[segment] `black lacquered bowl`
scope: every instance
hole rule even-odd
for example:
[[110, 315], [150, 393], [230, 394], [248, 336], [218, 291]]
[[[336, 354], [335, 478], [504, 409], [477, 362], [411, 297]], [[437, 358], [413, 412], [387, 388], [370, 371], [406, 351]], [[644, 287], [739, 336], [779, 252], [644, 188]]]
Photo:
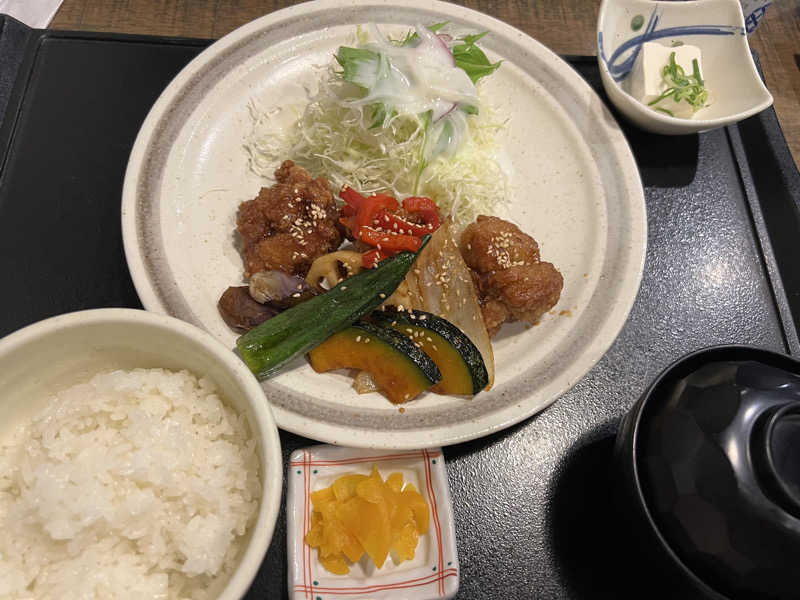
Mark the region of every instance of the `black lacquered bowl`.
[[800, 373], [800, 362], [787, 356], [752, 347], [723, 346], [704, 349], [684, 357], [663, 371], [623, 420], [614, 450], [621, 478], [621, 507], [642, 549], [684, 596], [719, 600], [800, 598]]

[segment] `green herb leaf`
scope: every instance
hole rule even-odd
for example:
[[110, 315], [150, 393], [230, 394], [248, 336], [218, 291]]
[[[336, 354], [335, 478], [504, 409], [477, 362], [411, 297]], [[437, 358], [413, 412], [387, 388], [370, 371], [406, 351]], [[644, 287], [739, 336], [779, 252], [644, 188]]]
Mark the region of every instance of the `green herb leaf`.
[[478, 41], [488, 34], [488, 31], [486, 31], [476, 34], [469, 34], [459, 39], [462, 41], [467, 45], [474, 45]]
[[364, 87], [360, 80], [359, 75], [365, 64], [370, 63], [376, 63], [379, 59], [379, 54], [369, 50], [343, 46], [339, 48], [335, 57], [342, 69], [341, 75], [345, 80]]
[[[500, 66], [500, 62], [490, 63], [484, 52], [475, 44], [489, 32], [485, 31], [481, 33], [466, 35], [458, 40], [463, 43], [454, 46], [452, 50], [456, 65], [467, 73], [474, 84], [481, 78], [490, 75]], [[419, 38], [418, 33], [409, 31], [404, 39], [396, 41], [400, 46], [409, 46], [418, 42]], [[427, 27], [430, 31], [435, 33], [448, 24], [448, 22], [440, 22]]]
[[485, 54], [475, 43], [484, 36], [486, 32], [479, 34], [465, 36], [459, 40], [465, 43], [454, 46], [452, 50], [456, 65], [465, 71], [474, 84], [483, 77], [490, 75], [499, 67], [502, 61], [491, 63], [488, 59]]

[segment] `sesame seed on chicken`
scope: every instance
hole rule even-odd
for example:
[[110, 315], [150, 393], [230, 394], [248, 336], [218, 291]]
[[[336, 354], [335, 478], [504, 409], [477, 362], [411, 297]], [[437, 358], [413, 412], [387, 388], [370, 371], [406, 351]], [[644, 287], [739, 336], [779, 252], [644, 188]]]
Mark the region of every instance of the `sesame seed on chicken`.
[[244, 243], [245, 273], [247, 277], [261, 271], [282, 271], [292, 275], [305, 276], [315, 258], [334, 250], [341, 244], [343, 237], [338, 221], [338, 210], [327, 180], [323, 177], [313, 178], [306, 170], [287, 159], [275, 173], [276, 182], [273, 186], [262, 188], [257, 197], [240, 204], [237, 220], [237, 228]]
[[461, 251], [467, 265], [472, 271], [474, 281], [478, 290], [484, 322], [490, 335], [494, 336], [504, 322], [521, 321], [534, 324], [558, 302], [563, 286], [563, 277], [551, 263], [541, 261], [537, 242], [513, 224], [497, 217], [481, 216], [465, 229], [461, 237]]

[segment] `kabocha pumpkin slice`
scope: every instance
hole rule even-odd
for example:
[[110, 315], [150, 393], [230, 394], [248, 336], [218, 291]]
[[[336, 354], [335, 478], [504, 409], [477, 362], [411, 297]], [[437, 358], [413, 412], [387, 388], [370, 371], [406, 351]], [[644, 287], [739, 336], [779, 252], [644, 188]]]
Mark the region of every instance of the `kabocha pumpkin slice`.
[[378, 326], [367, 322], [359, 322], [333, 335], [308, 353], [314, 371], [323, 372], [343, 368], [353, 368], [368, 371], [386, 396], [395, 404], [409, 401], [441, 380], [441, 373], [433, 360], [418, 347], [405, 335], [391, 328]]
[[407, 275], [406, 280], [410, 293], [421, 299], [421, 303], [412, 304], [414, 309], [421, 309], [440, 316], [446, 319], [465, 334], [478, 349], [485, 363], [489, 384], [486, 389], [490, 389], [494, 380], [494, 359], [491, 343], [483, 318], [475, 286], [469, 269], [466, 265], [454, 237], [454, 227], [451, 219], [446, 219], [433, 235], [430, 241], [420, 253], [414, 266]]
[[410, 337], [437, 364], [443, 378], [431, 390], [441, 394], [474, 395], [487, 387], [489, 380], [487, 370], [481, 354], [469, 338], [461, 330], [445, 319], [428, 312], [417, 310], [377, 311], [372, 314], [372, 318], [381, 325], [390, 327]]

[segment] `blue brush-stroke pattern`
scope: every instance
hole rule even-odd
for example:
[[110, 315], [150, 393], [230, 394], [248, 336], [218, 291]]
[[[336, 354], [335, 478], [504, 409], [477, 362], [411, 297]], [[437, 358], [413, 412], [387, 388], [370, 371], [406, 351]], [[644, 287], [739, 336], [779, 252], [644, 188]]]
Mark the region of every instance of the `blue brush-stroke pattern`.
[[[609, 73], [616, 82], [624, 80], [630, 73], [643, 44], [648, 41], [669, 37], [675, 37], [691, 35], [725, 35], [746, 34], [742, 27], [726, 25], [703, 25], [677, 26], [656, 30], [660, 16], [655, 8], [651, 14], [644, 32], [622, 43], [609, 58], [606, 58], [604, 49], [602, 32], [598, 32], [598, 46], [602, 60], [606, 63]], [[630, 55], [618, 64], [614, 64], [620, 59], [622, 54], [633, 48]]]
[[[650, 37], [656, 29], [660, 16], [657, 9], [654, 9], [649, 17], [647, 25], [643, 33], [627, 41], [614, 52], [610, 59], [606, 60], [606, 64], [613, 79], [618, 82], [627, 77], [632, 68], [644, 42], [650, 39]], [[614, 61], [618, 58], [622, 52], [633, 46], [636, 46], [630, 56], [621, 65], [613, 65]], [[640, 39], [643, 41], [637, 43], [630, 43]], [[624, 47], [627, 43], [628, 47]]]
[[748, 34], [752, 33], [757, 27], [760, 21], [764, 16], [768, 7], [770, 6], [771, 2], [767, 2], [767, 3], [753, 11], [750, 15], [747, 16], [745, 21], [746, 25], [746, 29]]

